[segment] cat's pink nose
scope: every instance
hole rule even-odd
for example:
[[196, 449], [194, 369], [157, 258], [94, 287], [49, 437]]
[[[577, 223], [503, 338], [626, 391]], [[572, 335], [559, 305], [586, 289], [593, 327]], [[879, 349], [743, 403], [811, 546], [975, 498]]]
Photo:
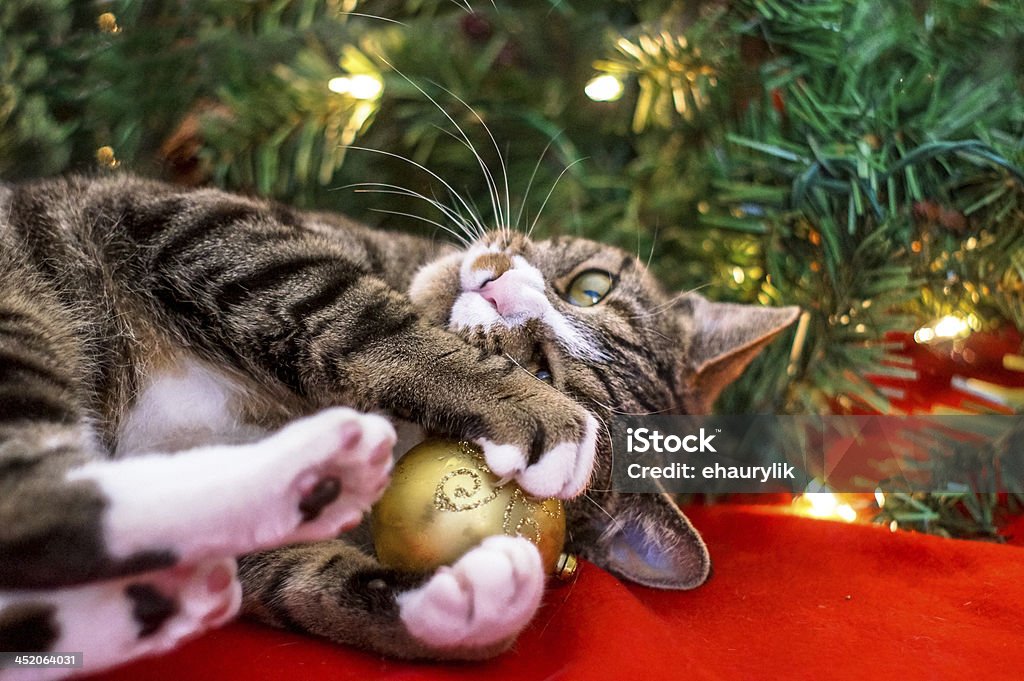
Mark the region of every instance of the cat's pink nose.
[[479, 290], [479, 294], [493, 306], [500, 315], [507, 318], [520, 315], [536, 316], [538, 312], [535, 297], [543, 301], [543, 295], [536, 292], [534, 284], [531, 280], [530, 273], [517, 269], [513, 269], [488, 282]]
[[506, 272], [500, 276], [487, 282], [480, 290], [479, 294], [493, 306], [500, 315], [505, 315], [512, 311], [514, 300], [513, 292], [510, 288], [514, 287], [514, 283], [510, 280], [515, 278], [510, 276], [511, 272]]
[[546, 297], [543, 275], [521, 257], [492, 252], [483, 254], [473, 259], [470, 267], [463, 269], [463, 289], [470, 294], [476, 294], [488, 302], [500, 316], [511, 322], [520, 323], [528, 319], [542, 317], [549, 304]]

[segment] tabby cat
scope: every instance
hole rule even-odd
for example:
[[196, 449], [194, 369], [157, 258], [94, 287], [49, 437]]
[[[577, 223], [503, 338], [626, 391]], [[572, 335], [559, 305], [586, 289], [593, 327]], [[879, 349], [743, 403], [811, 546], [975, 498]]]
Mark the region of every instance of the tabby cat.
[[667, 296], [633, 255], [576, 237], [536, 241], [507, 229], [481, 234], [461, 247], [364, 227], [339, 216], [307, 212], [215, 190], [188, 190], [127, 176], [98, 179], [75, 177], [0, 188], [0, 651], [84, 651], [87, 668], [98, 669], [167, 647], [243, 612], [268, 623], [405, 658], [480, 658], [503, 651], [529, 621], [541, 601], [545, 579], [537, 551], [525, 538], [491, 537], [450, 567], [426, 575], [400, 572], [379, 565], [368, 548], [361, 517], [387, 484], [398, 422], [480, 443], [489, 467], [536, 495], [566, 498], [571, 550], [623, 577], [660, 588], [692, 588], [707, 578], [710, 559], [699, 536], [667, 497], [609, 492], [610, 448], [602, 421], [617, 413], [702, 412], [773, 336], [793, 321], [796, 311], [711, 303], [696, 295]]

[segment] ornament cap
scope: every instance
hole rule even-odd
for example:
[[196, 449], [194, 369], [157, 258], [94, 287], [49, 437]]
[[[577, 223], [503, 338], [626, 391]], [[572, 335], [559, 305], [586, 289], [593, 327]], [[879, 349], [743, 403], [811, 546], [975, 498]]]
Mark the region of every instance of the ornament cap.
[[561, 553], [555, 566], [554, 575], [559, 581], [569, 581], [575, 577], [579, 568], [579, 562], [577, 556], [572, 553]]

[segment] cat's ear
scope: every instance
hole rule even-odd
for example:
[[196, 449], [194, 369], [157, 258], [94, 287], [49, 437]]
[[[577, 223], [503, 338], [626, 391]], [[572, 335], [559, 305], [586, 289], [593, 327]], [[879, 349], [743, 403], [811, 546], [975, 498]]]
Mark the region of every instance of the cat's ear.
[[775, 308], [729, 303], [711, 302], [699, 295], [691, 293], [680, 298], [675, 305], [680, 332], [689, 342], [688, 364], [681, 372], [686, 382], [684, 404], [687, 412], [693, 414], [708, 414], [715, 400], [724, 388], [738, 377], [747, 366], [773, 338], [796, 320], [801, 310], [795, 306]]
[[604, 529], [584, 553], [585, 557], [617, 576], [645, 586], [666, 589], [692, 589], [702, 584], [710, 574], [710, 556], [702, 539], [678, 507], [667, 494], [630, 494], [628, 501], [619, 493], [607, 493], [604, 499], [595, 499], [606, 509], [610, 509], [611, 521], [606, 515], [601, 523]]

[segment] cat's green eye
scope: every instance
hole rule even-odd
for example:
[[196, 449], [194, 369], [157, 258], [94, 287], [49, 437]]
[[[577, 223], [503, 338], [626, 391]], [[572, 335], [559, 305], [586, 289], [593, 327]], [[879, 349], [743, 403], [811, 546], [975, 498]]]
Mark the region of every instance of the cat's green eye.
[[587, 307], [595, 305], [605, 298], [614, 286], [614, 280], [611, 274], [602, 270], [588, 270], [576, 276], [570, 284], [566, 292], [565, 298], [571, 304], [582, 307]]

